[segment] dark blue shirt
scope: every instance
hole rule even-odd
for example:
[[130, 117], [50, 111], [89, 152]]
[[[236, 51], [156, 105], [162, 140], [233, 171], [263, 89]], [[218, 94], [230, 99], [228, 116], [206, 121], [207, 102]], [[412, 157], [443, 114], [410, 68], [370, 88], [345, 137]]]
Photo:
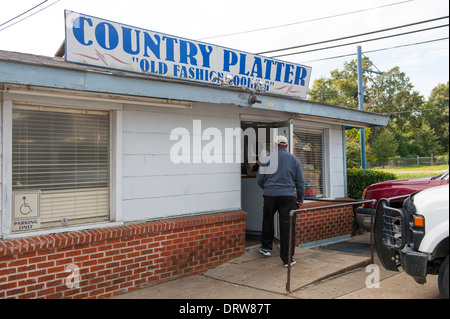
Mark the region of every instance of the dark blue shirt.
[[299, 160], [294, 155], [289, 153], [286, 149], [279, 148], [277, 151], [275, 151], [265, 158], [261, 164], [257, 174], [257, 180], [258, 184], [264, 191], [264, 195], [269, 196], [296, 196], [298, 202], [303, 202], [305, 189], [305, 182], [301, 166]]

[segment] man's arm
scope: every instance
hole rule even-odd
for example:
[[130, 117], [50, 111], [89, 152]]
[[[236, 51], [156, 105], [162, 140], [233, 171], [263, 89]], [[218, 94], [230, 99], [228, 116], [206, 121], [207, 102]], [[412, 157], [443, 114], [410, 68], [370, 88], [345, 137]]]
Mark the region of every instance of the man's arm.
[[258, 169], [257, 174], [257, 182], [260, 187], [264, 189], [265, 175], [260, 173], [261, 165], [260, 166]]

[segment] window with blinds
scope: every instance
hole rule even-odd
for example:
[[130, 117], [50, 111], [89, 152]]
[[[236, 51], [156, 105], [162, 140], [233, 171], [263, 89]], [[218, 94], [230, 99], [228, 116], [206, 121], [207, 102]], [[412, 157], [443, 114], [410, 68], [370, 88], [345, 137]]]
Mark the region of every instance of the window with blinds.
[[293, 153], [300, 161], [304, 175], [306, 186], [306, 192], [305, 197], [324, 197], [324, 192], [323, 178], [324, 172], [324, 158], [323, 131], [319, 130], [312, 130], [294, 126], [293, 135]]
[[40, 209], [40, 218], [41, 228], [48, 228], [104, 221], [109, 220], [109, 175], [110, 122], [109, 112], [45, 107], [23, 106], [14, 106], [13, 110], [12, 167], [12, 183], [13, 191], [41, 190]]

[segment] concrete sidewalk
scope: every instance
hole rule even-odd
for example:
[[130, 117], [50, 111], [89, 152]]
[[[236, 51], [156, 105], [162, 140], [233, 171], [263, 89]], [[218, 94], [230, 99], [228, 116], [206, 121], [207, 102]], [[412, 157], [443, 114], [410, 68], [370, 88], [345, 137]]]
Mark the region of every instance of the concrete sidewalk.
[[[319, 248], [309, 249], [297, 247], [295, 252], [296, 264], [291, 269], [290, 293], [286, 292], [287, 270], [280, 259], [278, 246], [274, 245], [271, 257], [264, 257], [258, 251], [258, 245], [246, 248], [245, 254], [207, 271], [201, 274], [187, 277], [145, 288], [125, 294], [113, 297], [113, 299], [286, 299], [299, 298], [295, 293], [302, 288], [325, 279], [348, 271], [366, 266], [370, 263], [370, 251], [362, 254], [354, 253], [349, 253], [339, 249], [331, 250]], [[350, 240], [350, 242], [358, 245], [358, 241]]]

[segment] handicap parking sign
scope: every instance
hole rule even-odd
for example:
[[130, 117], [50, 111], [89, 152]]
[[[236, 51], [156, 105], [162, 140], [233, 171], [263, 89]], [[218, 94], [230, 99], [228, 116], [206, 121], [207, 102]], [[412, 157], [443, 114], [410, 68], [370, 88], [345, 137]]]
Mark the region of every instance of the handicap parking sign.
[[21, 192], [13, 192], [12, 223], [12, 231], [22, 231], [31, 230], [35, 229], [40, 228], [40, 191], [25, 191]]

